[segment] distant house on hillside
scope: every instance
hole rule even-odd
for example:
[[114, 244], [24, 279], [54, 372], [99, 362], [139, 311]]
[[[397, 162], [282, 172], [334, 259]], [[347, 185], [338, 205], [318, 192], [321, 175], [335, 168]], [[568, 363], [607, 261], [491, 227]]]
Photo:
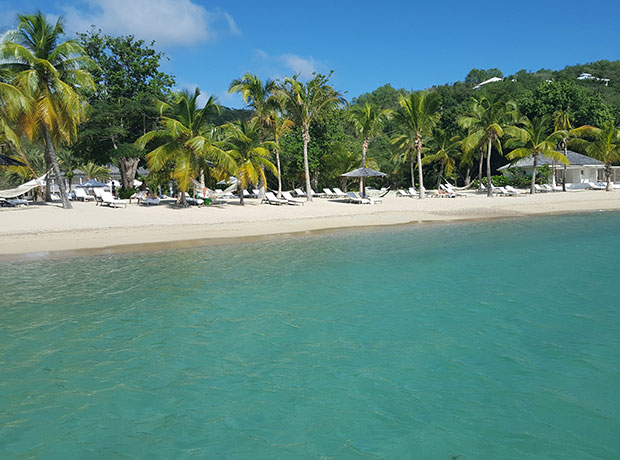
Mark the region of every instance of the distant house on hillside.
[[601, 81], [605, 83], [606, 87], [610, 81], [610, 79], [606, 78], [600, 78], [596, 77], [589, 73], [582, 73], [576, 78], [579, 80], [590, 80]]
[[[571, 164], [566, 167], [566, 180], [567, 188], [576, 189], [582, 189], [587, 187], [589, 183], [601, 181], [605, 181], [604, 163], [600, 161], [573, 151], [568, 150], [566, 154]], [[517, 161], [517, 162], [503, 166], [497, 169], [504, 175], [511, 176], [511, 169], [517, 169], [530, 176], [533, 170], [533, 158], [529, 157]], [[564, 176], [564, 165], [560, 164], [555, 164], [556, 176], [556, 181], [562, 184]], [[620, 166], [612, 166], [612, 182], [620, 184]], [[552, 166], [552, 160], [546, 157], [540, 156], [538, 162], [538, 166], [547, 165]]]
[[504, 79], [497, 77], [493, 77], [489, 79], [480, 83], [472, 88], [475, 89], [479, 89], [483, 86], [487, 84], [495, 82], [501, 81]]

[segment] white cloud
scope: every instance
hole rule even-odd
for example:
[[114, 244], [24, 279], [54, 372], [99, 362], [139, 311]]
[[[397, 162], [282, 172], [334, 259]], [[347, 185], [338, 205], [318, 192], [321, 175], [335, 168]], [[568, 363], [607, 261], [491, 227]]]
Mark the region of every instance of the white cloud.
[[317, 71], [317, 63], [312, 57], [308, 58], [303, 58], [294, 54], [286, 54], [280, 57], [287, 67], [291, 69], [295, 74], [299, 74], [303, 78], [307, 79], [312, 78], [312, 74]]
[[305, 58], [295, 54], [289, 53], [276, 56], [271, 56], [263, 50], [257, 49], [254, 55], [258, 61], [269, 69], [268, 71], [273, 77], [278, 77], [284, 74], [297, 74], [303, 79], [311, 79], [313, 74], [320, 71], [323, 65], [312, 57]]
[[190, 45], [215, 39], [221, 22], [225, 22], [230, 32], [237, 35], [242, 34], [231, 15], [222, 10], [209, 11], [191, 0], [82, 0], [78, 6], [64, 7], [64, 13], [69, 29], [76, 31], [87, 31], [93, 25], [111, 35], [123, 35], [132, 34], [141, 39], [154, 40], [161, 46]]

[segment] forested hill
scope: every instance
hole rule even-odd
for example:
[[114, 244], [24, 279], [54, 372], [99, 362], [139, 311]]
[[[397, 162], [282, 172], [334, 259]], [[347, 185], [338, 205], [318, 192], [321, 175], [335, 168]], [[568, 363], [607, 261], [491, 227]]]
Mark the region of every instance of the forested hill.
[[[525, 115], [531, 116], [551, 114], [557, 110], [571, 110], [575, 125], [590, 124], [600, 126], [610, 119], [620, 123], [620, 61], [601, 60], [592, 63], [568, 66], [558, 71], [543, 69], [533, 72], [522, 70], [512, 75], [505, 75], [498, 69], [474, 69], [462, 80], [454, 83], [434, 86], [428, 89], [439, 91], [442, 96], [442, 124], [444, 128], [456, 129], [456, 119], [467, 110], [467, 102], [471, 96], [482, 93], [514, 100]], [[406, 89], [396, 89], [387, 84], [370, 93], [366, 93], [353, 100], [353, 103], [370, 101], [382, 107], [398, 108], [398, 95], [406, 93]], [[493, 77], [499, 77], [503, 80], [486, 84], [475, 90], [476, 86]], [[589, 74], [591, 78], [581, 75]]]

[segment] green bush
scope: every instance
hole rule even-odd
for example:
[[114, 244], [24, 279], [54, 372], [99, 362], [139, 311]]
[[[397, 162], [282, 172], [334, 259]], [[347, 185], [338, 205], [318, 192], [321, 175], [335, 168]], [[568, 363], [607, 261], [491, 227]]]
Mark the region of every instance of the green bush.
[[117, 194], [118, 198], [123, 199], [127, 199], [131, 197], [135, 192], [136, 194], [136, 190], [137, 189], [133, 188], [128, 189], [120, 188], [118, 189], [117, 190]]

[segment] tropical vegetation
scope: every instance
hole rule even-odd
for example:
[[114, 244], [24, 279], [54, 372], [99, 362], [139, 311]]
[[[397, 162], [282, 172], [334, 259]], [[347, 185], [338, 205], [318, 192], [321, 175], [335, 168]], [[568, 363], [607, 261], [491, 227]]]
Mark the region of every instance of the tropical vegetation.
[[[384, 171], [388, 177], [360, 179], [361, 192], [368, 186], [416, 187], [422, 199], [426, 183], [439, 186], [446, 179], [459, 186], [485, 185], [488, 196], [492, 196], [492, 185], [507, 181], [531, 188], [549, 173], [555, 184], [555, 169], [539, 165], [541, 157], [551, 158], [552, 164], [567, 164], [568, 148], [603, 161], [608, 190], [612, 188], [612, 166], [620, 163], [618, 124], [620, 120], [620, 61], [600, 61], [553, 71], [544, 69], [504, 76], [499, 69], [473, 69], [461, 81], [416, 91], [386, 85], [347, 101], [332, 83], [332, 74], [316, 74], [307, 79], [295, 75], [276, 80], [263, 79], [249, 72], [231, 80], [229, 92], [239, 94], [246, 107], [239, 110], [220, 106], [213, 95], [201, 94], [198, 89], [178, 90], [174, 77], [160, 69], [165, 56], [151, 44], [130, 36], [111, 36], [94, 29], [78, 34], [77, 39], [65, 39], [62, 18], [52, 23], [40, 12], [17, 17], [15, 28], [4, 35], [0, 45], [0, 152], [21, 160], [27, 166], [3, 168], [0, 172], [0, 188], [47, 173], [57, 181], [64, 207], [71, 207], [66, 190], [75, 174], [104, 178], [112, 165], [119, 167], [123, 194], [131, 194], [139, 165], [151, 171], [143, 180], [151, 188], [173, 190], [185, 205], [188, 193], [193, 196], [232, 176], [240, 190], [239, 200], [243, 203], [243, 189], [253, 187], [261, 191], [303, 188], [307, 191], [340, 185], [344, 189], [350, 185], [341, 174], [362, 166]], [[498, 167], [530, 157], [535, 165], [532, 175], [498, 176]], [[596, 79], [577, 79], [583, 72], [609, 79], [605, 84]], [[49, 184], [41, 198], [51, 200]], [[478, 179], [472, 182], [472, 171], [478, 171]]]

